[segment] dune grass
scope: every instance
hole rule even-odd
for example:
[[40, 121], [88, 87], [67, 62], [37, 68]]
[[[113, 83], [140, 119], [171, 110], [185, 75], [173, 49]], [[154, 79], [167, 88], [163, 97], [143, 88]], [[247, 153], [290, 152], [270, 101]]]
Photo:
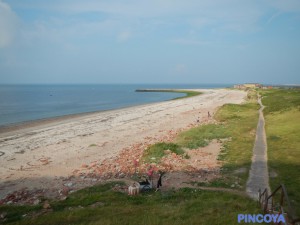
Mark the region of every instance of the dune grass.
[[218, 139], [227, 138], [229, 135], [226, 129], [226, 125], [206, 124], [208, 125], [199, 126], [195, 128], [193, 128], [187, 131], [180, 133], [176, 141], [180, 146], [191, 149], [196, 149], [200, 147], [204, 147], [208, 145], [210, 141], [214, 139]]
[[10, 222], [7, 222], [3, 224], [26, 225], [32, 224], [39, 225], [49, 225], [68, 224], [81, 225], [85, 224], [126, 225], [135, 225], [145, 224], [149, 225], [164, 224], [172, 224], [177, 225], [182, 224], [238, 224], [236, 216], [240, 213], [260, 213], [257, 203], [248, 198], [233, 194], [192, 189], [186, 188], [175, 191], [171, 190], [167, 192], [152, 192], [135, 196], [129, 196], [123, 193], [112, 191], [112, 189], [117, 183], [107, 183], [109, 184], [96, 186], [79, 191], [70, 195], [67, 200], [60, 202], [54, 201], [49, 203], [54, 211], [38, 216], [27, 216], [20, 220], [24, 213], [29, 215], [41, 211], [36, 208], [32, 208], [27, 211], [20, 212], [20, 206], [0, 207], [0, 210], [8, 210], [16, 212], [20, 217], [12, 217], [8, 216]]
[[281, 182], [286, 186], [288, 194], [292, 204], [297, 211], [298, 218], [300, 214], [300, 147], [299, 149], [300, 139], [300, 90], [286, 90], [281, 89], [277, 90], [266, 90], [260, 92], [263, 97], [263, 103], [266, 107], [264, 111], [266, 122], [266, 128], [268, 147], [268, 161], [269, 171], [271, 175], [270, 181], [271, 189], [275, 189]]

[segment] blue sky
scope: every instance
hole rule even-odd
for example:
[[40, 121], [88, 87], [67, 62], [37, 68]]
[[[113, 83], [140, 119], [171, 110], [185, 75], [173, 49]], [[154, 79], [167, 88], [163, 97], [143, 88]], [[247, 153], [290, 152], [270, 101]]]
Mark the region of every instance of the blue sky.
[[173, 0], [58, 0], [0, 0], [0, 83], [194, 83], [235, 83], [254, 82], [278, 84], [300, 84], [300, 0], [189, 0], [185, 1]]

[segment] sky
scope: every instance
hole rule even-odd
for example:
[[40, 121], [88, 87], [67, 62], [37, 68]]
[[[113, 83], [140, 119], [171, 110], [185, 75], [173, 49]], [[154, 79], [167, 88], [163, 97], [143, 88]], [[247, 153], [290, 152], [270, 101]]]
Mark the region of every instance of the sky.
[[300, 84], [300, 0], [172, 0], [22, 0], [0, 0], [0, 84], [67, 84], [87, 83], [91, 84], [122, 83], [179, 83], [190, 84], [213, 83], [240, 83], [253, 82], [273, 84]]

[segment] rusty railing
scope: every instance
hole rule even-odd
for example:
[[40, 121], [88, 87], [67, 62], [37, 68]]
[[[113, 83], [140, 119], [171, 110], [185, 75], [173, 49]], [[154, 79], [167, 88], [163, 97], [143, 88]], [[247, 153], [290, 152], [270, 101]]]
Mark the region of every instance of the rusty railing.
[[[269, 196], [268, 193], [267, 187], [262, 193], [260, 189], [259, 192], [259, 203], [263, 210], [265, 214], [282, 214], [285, 218], [286, 224], [289, 225], [300, 225], [300, 218], [296, 216], [294, 211], [290, 203], [285, 186], [282, 184], [276, 188]], [[278, 202], [278, 198], [279, 196], [279, 200]]]

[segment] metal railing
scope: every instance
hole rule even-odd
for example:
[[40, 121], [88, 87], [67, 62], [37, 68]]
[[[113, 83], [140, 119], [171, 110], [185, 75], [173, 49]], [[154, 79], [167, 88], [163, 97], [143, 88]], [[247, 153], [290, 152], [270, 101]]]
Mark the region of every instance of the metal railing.
[[276, 188], [269, 196], [267, 188], [262, 192], [259, 189], [259, 203], [263, 210], [265, 214], [282, 214], [285, 218], [286, 224], [289, 225], [300, 225], [300, 218], [296, 216], [294, 211], [289, 200], [285, 186], [282, 184]]

